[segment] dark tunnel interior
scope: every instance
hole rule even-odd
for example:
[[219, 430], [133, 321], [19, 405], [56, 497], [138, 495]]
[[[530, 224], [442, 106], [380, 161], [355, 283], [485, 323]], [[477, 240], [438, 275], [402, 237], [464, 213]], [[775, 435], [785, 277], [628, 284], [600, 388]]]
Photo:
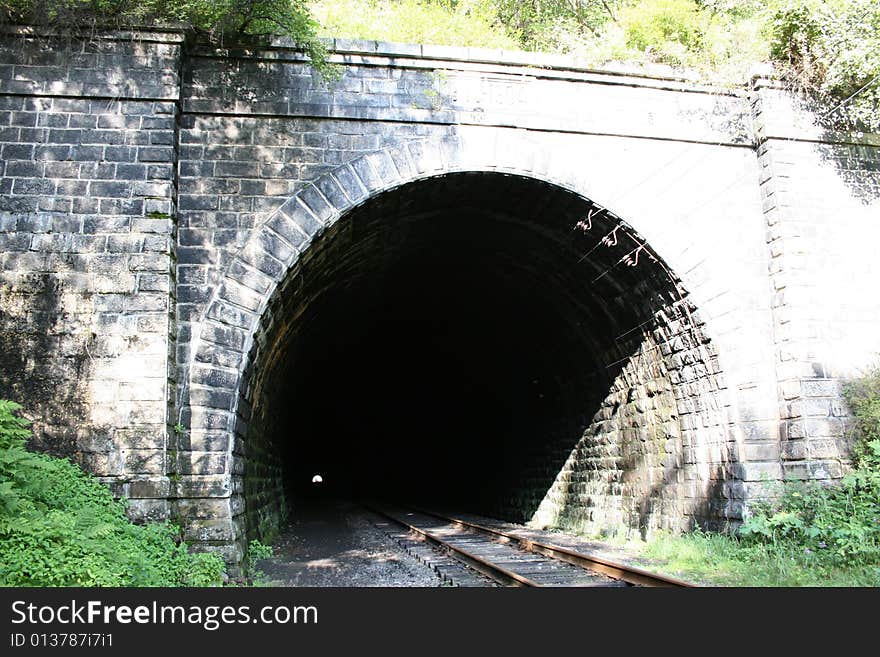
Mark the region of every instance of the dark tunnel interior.
[[[435, 177], [387, 191], [358, 206], [317, 239], [292, 270], [271, 303], [273, 321], [265, 327], [253, 365], [252, 435], [260, 434], [282, 471], [289, 509], [321, 492], [357, 500], [380, 499], [440, 505], [524, 521], [532, 514], [599, 407], [626, 357], [636, 349], [643, 333], [631, 329], [649, 322], [658, 304], [669, 303], [668, 282], [646, 258], [643, 267], [618, 266], [621, 257], [635, 246], [628, 234], [618, 232], [616, 249], [600, 242], [620, 221], [608, 212], [600, 212], [585, 198], [544, 182], [501, 173], [462, 173]], [[593, 213], [591, 230], [576, 229], [577, 222]], [[324, 478], [319, 487], [311, 482], [315, 473]]]

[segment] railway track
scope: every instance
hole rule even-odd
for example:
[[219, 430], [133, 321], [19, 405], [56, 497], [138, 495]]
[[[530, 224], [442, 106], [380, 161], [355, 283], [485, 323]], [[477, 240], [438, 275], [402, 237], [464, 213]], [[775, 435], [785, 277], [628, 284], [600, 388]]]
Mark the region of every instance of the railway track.
[[[401, 508], [389, 509], [373, 507], [372, 511], [405, 528], [411, 541], [429, 545], [444, 556], [432, 557], [422, 546], [421, 558], [447, 560], [436, 568], [444, 574], [450, 570], [456, 572], [449, 577], [454, 583], [473, 586], [485, 585], [489, 582], [503, 586], [538, 587], [612, 587], [616, 586], [687, 587], [692, 585], [686, 582], [559, 546], [526, 538], [459, 518], [447, 516], [432, 511]], [[473, 574], [462, 573], [461, 565], [465, 566]], [[448, 559], [455, 560], [455, 566], [450, 567]]]

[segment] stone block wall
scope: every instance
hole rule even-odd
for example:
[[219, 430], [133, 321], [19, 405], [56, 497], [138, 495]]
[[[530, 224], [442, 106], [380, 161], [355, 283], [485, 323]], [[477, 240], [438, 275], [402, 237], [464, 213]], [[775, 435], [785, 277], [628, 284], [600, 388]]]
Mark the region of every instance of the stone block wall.
[[169, 337], [172, 333], [174, 277], [175, 130], [181, 36], [174, 34], [119, 35], [80, 40], [36, 36], [23, 32], [0, 39], [0, 339], [0, 396], [20, 401], [33, 419], [37, 446], [72, 458], [110, 482], [116, 493], [140, 500], [131, 509], [136, 517], [165, 518], [170, 509], [166, 425], [169, 385]]
[[[739, 465], [742, 455], [735, 439], [726, 381], [720, 369], [714, 346], [705, 334], [703, 325], [684, 301], [656, 311], [653, 325], [633, 334], [626, 340], [622, 367], [608, 387], [608, 392], [549, 489], [544, 492], [537, 510], [528, 521], [537, 527], [562, 527], [592, 534], [640, 535], [644, 538], [655, 530], [684, 531], [698, 527], [724, 530], [740, 523], [746, 498]], [[609, 363], [620, 360], [621, 351], [613, 350], [604, 357]]]

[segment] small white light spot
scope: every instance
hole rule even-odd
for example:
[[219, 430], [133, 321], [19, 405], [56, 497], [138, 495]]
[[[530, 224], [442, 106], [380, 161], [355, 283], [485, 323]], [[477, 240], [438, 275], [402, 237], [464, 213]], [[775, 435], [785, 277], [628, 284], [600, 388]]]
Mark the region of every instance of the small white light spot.
[[311, 482], [315, 484], [322, 483], [323, 481], [323, 477], [319, 474], [315, 474], [312, 478]]

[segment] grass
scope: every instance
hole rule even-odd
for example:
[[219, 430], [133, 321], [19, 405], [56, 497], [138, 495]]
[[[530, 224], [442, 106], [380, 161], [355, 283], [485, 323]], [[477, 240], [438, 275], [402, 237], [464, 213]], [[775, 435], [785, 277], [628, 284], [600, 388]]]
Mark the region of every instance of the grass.
[[704, 585], [715, 586], [777, 587], [829, 587], [880, 586], [880, 565], [851, 564], [842, 566], [830, 564], [813, 550], [794, 545], [748, 544], [739, 539], [721, 534], [697, 532], [678, 536], [660, 534], [643, 543], [627, 543], [626, 547], [636, 554], [636, 558], [645, 568]]

